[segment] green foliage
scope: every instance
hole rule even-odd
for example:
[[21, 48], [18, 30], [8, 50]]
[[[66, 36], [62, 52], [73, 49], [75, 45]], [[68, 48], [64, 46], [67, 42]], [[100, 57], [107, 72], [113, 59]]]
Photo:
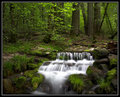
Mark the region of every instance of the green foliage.
[[29, 70], [32, 70], [38, 67], [39, 67], [39, 65], [31, 63], [30, 62], [27, 66], [28, 71]]
[[117, 66], [117, 59], [114, 58], [110, 60], [110, 66]]
[[102, 93], [109, 93], [113, 90], [111, 90], [111, 85], [110, 87], [111, 82], [109, 81], [107, 81], [103, 79], [99, 81], [100, 89], [99, 91]]
[[38, 87], [41, 82], [42, 84], [42, 82], [44, 78], [40, 73], [40, 76], [38, 77], [33, 77], [31, 81], [33, 87], [33, 91], [34, 90]]
[[73, 85], [73, 89], [80, 93], [81, 93], [84, 87], [84, 81], [78, 76], [80, 75], [77, 75], [73, 74], [75, 75], [70, 75], [69, 80], [72, 85]]
[[19, 88], [23, 88], [25, 84], [27, 79], [25, 78], [27, 77], [21, 76], [16, 80], [16, 87]]
[[33, 43], [29, 42], [27, 42], [23, 41], [25, 42], [21, 41], [22, 42], [19, 41], [14, 44], [8, 43], [10, 44], [6, 43], [8, 44], [4, 43], [3, 46], [3, 52], [6, 53], [13, 53], [20, 52], [29, 53], [30, 52], [32, 47], [34, 46]]
[[113, 69], [107, 72], [107, 80], [110, 81], [115, 77], [117, 73], [116, 68]]
[[[32, 61], [33, 61], [33, 60], [32, 56], [31, 58], [27, 58], [27, 56], [25, 55], [21, 56], [17, 55], [15, 56], [10, 60], [12, 60], [14, 65], [13, 64], [13, 69], [16, 73], [17, 72], [23, 71], [27, 69], [27, 64]], [[32, 59], [32, 60], [31, 61], [31, 59]]]
[[14, 73], [13, 70], [13, 63], [11, 61], [7, 61], [3, 63], [3, 77], [6, 77], [13, 74]]
[[4, 77], [6, 77], [14, 73], [18, 73], [22, 71], [25, 71], [27, 68], [28, 63], [33, 62], [34, 58], [32, 57], [28, 58], [26, 55], [20, 56], [21, 55], [17, 55], [15, 56], [11, 59], [10, 60], [3, 63], [3, 73]]
[[35, 70], [29, 70], [24, 72], [24, 76], [32, 78], [34, 75], [34, 73], [37, 73], [38, 69], [33, 69]]

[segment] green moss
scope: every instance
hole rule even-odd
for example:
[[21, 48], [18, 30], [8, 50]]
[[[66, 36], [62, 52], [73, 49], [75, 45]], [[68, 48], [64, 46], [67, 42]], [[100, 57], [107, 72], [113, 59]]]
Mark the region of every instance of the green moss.
[[95, 59], [99, 59], [107, 57], [109, 53], [107, 50], [103, 48], [104, 49], [100, 48], [98, 48], [94, 50], [93, 51], [92, 53]]
[[87, 75], [89, 75], [93, 73], [90, 67], [89, 66], [86, 72]]
[[103, 79], [99, 81], [100, 88], [99, 91], [101, 93], [110, 93], [111, 91], [111, 85], [110, 87], [111, 82], [109, 81], [107, 81]]
[[25, 84], [27, 79], [25, 78], [27, 77], [22, 76], [20, 77], [17, 79], [16, 78], [16, 82], [14, 83], [16, 83], [16, 87], [19, 88], [23, 88]]
[[33, 77], [31, 81], [33, 88], [34, 91], [39, 85], [39, 84], [43, 82], [44, 77], [40, 74], [40, 76], [38, 77]]
[[73, 87], [73, 89], [80, 93], [81, 93], [84, 87], [84, 82], [79, 76], [74, 74], [75, 75], [71, 75], [69, 78], [69, 80]]
[[14, 73], [13, 70], [13, 63], [11, 61], [7, 61], [3, 63], [3, 76], [6, 77], [13, 74]]
[[28, 71], [29, 70], [32, 70], [40, 66], [37, 64], [29, 63], [27, 66]]
[[110, 81], [115, 77], [117, 73], [116, 68], [113, 69], [107, 72], [107, 80]]
[[116, 66], [117, 68], [117, 60], [118, 59], [114, 58], [110, 60], [110, 66], [113, 67], [114, 66], [115, 67]]

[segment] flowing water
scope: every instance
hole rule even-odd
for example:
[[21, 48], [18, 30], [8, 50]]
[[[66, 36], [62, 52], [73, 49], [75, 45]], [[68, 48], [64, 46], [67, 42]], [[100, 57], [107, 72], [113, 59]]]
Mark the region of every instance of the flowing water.
[[[53, 94], [65, 94], [65, 89], [64, 84], [65, 82], [71, 74], [85, 74], [86, 76], [86, 71], [89, 66], [93, 64], [94, 61], [92, 56], [91, 54], [86, 52], [78, 53], [65, 52], [61, 52], [57, 54], [56, 60], [52, 61], [50, 61], [43, 63], [40, 67], [38, 71], [38, 73], [40, 73], [44, 75], [46, 84], [50, 85], [50, 88], [48, 87], [50, 92], [48, 93]], [[35, 94], [42, 94], [39, 92], [40, 88], [33, 93]]]

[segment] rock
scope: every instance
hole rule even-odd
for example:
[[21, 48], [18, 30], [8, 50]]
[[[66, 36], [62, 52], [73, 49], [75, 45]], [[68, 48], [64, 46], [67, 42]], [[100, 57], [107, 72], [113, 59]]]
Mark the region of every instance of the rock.
[[43, 65], [45, 65], [45, 66], [50, 64], [52, 62], [48, 61], [46, 62], [44, 62]]
[[108, 56], [110, 63], [109, 69], [111, 69], [115, 67], [117, 67], [117, 55], [111, 54]]
[[108, 64], [109, 62], [108, 58], [104, 58], [102, 59], [98, 59], [100, 60], [96, 59], [93, 64], [94, 65], [96, 65], [94, 66], [101, 64]]
[[94, 59], [98, 59], [107, 58], [109, 54], [109, 51], [107, 49], [103, 48], [97, 48], [93, 50], [92, 53]]
[[105, 75], [103, 71], [93, 66], [89, 66], [86, 72], [87, 75], [94, 84], [97, 84], [97, 81], [100, 80], [100, 79], [105, 77]]
[[82, 93], [84, 91], [88, 90], [92, 87], [93, 83], [91, 81], [86, 75], [80, 74], [72, 74], [74, 75], [70, 75], [70, 77], [68, 79], [74, 91], [76, 91], [78, 93]]
[[39, 84], [41, 84], [43, 82], [44, 76], [40, 74], [39, 73], [39, 77], [36, 76], [32, 78], [31, 82], [33, 89], [34, 90], [38, 88]]
[[110, 53], [115, 54], [117, 54], [117, 42], [112, 41], [108, 43], [107, 48], [108, 48]]
[[95, 63], [94, 61], [93, 66], [97, 67], [99, 69], [104, 71], [105, 72], [109, 71], [108, 70], [108, 66], [109, 62], [108, 58], [103, 58], [105, 59], [95, 60]]
[[14, 87], [12, 85], [12, 81], [9, 79], [3, 79], [3, 93], [7, 94], [11, 94], [14, 93]]

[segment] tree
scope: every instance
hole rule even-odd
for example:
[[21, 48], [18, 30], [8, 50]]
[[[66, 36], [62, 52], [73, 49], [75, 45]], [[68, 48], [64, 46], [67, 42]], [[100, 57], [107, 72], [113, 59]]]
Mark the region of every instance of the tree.
[[75, 34], [78, 35], [80, 31], [80, 16], [79, 3], [73, 3], [73, 8], [76, 10], [72, 11], [72, 22], [71, 27], [72, 25], [71, 30], [71, 34]]
[[86, 36], [88, 33], [87, 29], [88, 31], [87, 21], [87, 17], [85, 13], [84, 3], [80, 3], [80, 4], [82, 11], [84, 22], [84, 28]]
[[94, 22], [94, 16], [93, 3], [88, 3], [88, 34], [91, 38], [93, 41], [94, 35], [93, 28], [94, 24], [93, 26]]
[[94, 33], [99, 34], [98, 32], [100, 24], [101, 17], [100, 8], [100, 3], [95, 3], [94, 6]]

